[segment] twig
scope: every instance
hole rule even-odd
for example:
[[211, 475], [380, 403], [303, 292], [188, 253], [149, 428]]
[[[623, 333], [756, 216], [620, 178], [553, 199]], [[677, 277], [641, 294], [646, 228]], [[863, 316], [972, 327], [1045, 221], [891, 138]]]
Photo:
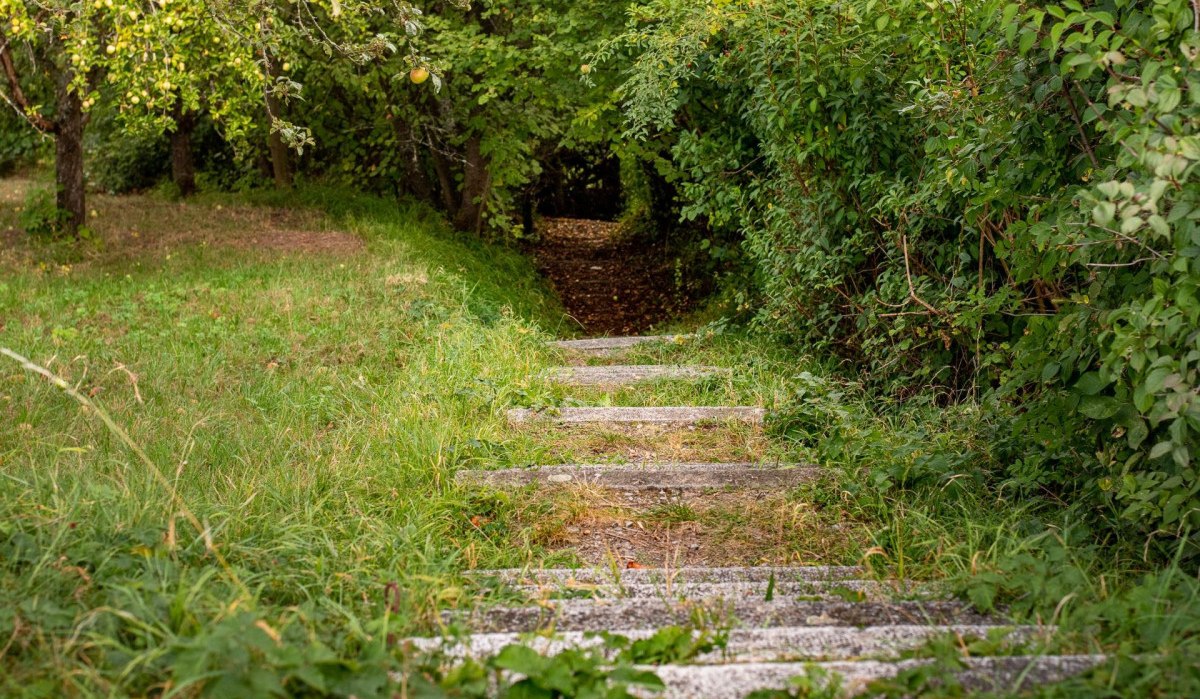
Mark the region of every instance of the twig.
[[939, 310], [919, 297], [916, 292], [911, 274], [909, 254], [906, 237], [906, 233], [901, 233], [902, 248], [904, 257], [906, 278], [909, 290], [910, 298], [927, 309], [932, 313], [938, 315], [944, 315], [944, 311]]
[[1152, 261], [1156, 258], [1148, 257], [1142, 257], [1129, 262], [1121, 263], [1085, 263], [1085, 266], [1089, 267], [1104, 268], [1120, 268], [1134, 266], [1147, 261]]
[[118, 371], [124, 372], [130, 380], [133, 387], [135, 398], [138, 404], [143, 404], [144, 403], [138, 387], [138, 376], [127, 368], [124, 364], [117, 363], [114, 369], [109, 372], [109, 374]]
[[22, 89], [20, 83], [10, 51], [10, 39], [0, 30], [0, 39], [3, 39], [3, 45], [0, 45], [0, 66], [3, 70], [11, 91], [11, 97], [6, 95], [5, 99], [36, 129], [41, 132], [50, 134], [57, 133], [59, 125], [40, 114], [32, 110]]
[[1079, 113], [1068, 88], [1066, 84], [1061, 87], [1061, 91], [1069, 106], [1071, 114], [1076, 125], [1081, 139], [1082, 145], [1090, 160], [1094, 169], [1099, 170], [1100, 166], [1086, 135]]

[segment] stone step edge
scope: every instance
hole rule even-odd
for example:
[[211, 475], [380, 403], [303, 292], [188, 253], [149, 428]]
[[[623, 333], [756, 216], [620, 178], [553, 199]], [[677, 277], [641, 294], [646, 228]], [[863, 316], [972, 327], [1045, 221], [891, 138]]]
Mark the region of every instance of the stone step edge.
[[625, 583], [653, 582], [664, 577], [680, 582], [767, 582], [773, 577], [778, 581], [810, 581], [851, 579], [864, 574], [865, 570], [859, 566], [775, 566], [723, 567], [685, 566], [670, 568], [544, 568], [477, 569], [463, 572], [470, 577], [494, 577], [503, 582], [518, 583], [527, 580], [548, 579], [586, 583], [614, 583], [614, 577]]
[[661, 464], [617, 465], [566, 464], [533, 467], [484, 470], [463, 470], [456, 473], [455, 480], [461, 484], [519, 487], [530, 485], [553, 486], [582, 485], [618, 490], [720, 490], [726, 488], [756, 489], [775, 488], [816, 480], [823, 472], [820, 468], [791, 464], [784, 466], [762, 466], [749, 463], [659, 463]]
[[764, 408], [735, 406], [699, 406], [695, 407], [673, 406], [669, 407], [606, 407], [592, 408], [572, 407], [541, 411], [523, 408], [507, 410], [507, 418], [510, 424], [520, 424], [544, 422], [562, 425], [606, 424], [641, 424], [686, 425], [734, 422], [760, 424], [764, 421], [766, 413]]
[[634, 384], [646, 382], [674, 380], [680, 381], [699, 380], [716, 377], [728, 377], [732, 375], [732, 370], [726, 367], [721, 367], [702, 365], [602, 365], [598, 366], [567, 366], [550, 368], [540, 374], [543, 379], [560, 384], [580, 386], [609, 386]]
[[[1019, 644], [1054, 633], [1054, 627], [961, 625], [896, 625], [892, 626], [844, 627], [780, 627], [760, 629], [736, 629], [729, 631], [724, 648], [700, 654], [688, 662], [695, 664], [711, 664], [831, 660], [892, 657], [901, 652], [918, 647], [933, 638], [948, 634], [963, 638], [986, 638], [998, 636], [1006, 644]], [[569, 631], [546, 636], [511, 632], [472, 634], [464, 638], [442, 637], [413, 637], [402, 641], [423, 652], [441, 651], [454, 659], [471, 658], [479, 659], [493, 655], [509, 645], [522, 644], [547, 657], [572, 648], [590, 648], [604, 645], [604, 640], [593, 632]], [[638, 629], [619, 629], [608, 632], [635, 641], [651, 637], [661, 629], [642, 628]], [[693, 637], [699, 637], [703, 632], [693, 630]]]
[[[842, 696], [852, 696], [864, 692], [871, 682], [891, 678], [908, 669], [934, 664], [935, 659], [910, 659], [891, 662], [870, 660], [815, 663], [757, 663], [714, 665], [672, 665], [643, 668], [656, 673], [666, 686], [666, 692], [655, 696], [664, 699], [716, 699], [728, 697], [742, 697], [755, 690], [788, 688], [791, 678], [808, 675], [822, 684], [828, 684], [828, 676], [833, 673], [838, 677]], [[1106, 659], [1103, 655], [1031, 656], [970, 657], [961, 659], [966, 668], [952, 673], [970, 695], [977, 692], [1012, 690], [1060, 681], [1094, 668]], [[819, 668], [820, 675], [813, 676], [814, 668]]]
[[482, 607], [471, 610], [449, 610], [441, 614], [444, 624], [462, 623], [481, 632], [532, 632], [541, 630], [596, 631], [624, 626], [646, 627], [674, 626], [688, 623], [698, 611], [711, 616], [715, 625], [736, 628], [770, 627], [975, 624], [982, 625], [1004, 625], [1003, 621], [974, 611], [965, 603], [944, 600], [879, 602], [815, 601], [780, 599], [768, 601], [753, 599], [679, 601], [659, 599], [567, 599], [546, 600], [536, 605]]
[[911, 586], [899, 589], [889, 586], [886, 581], [854, 579], [822, 581], [731, 582], [712, 583], [708, 582], [642, 583], [606, 583], [596, 584], [569, 582], [559, 583], [529, 583], [513, 585], [512, 589], [525, 593], [537, 599], [554, 599], [546, 595], [592, 593], [600, 599], [685, 599], [695, 601], [717, 598], [750, 598], [765, 599], [769, 586], [774, 600], [801, 597], [829, 596], [833, 599], [843, 599], [838, 593], [860, 593], [864, 595], [878, 595], [878, 601], [891, 596], [918, 594], [918, 590], [932, 592], [936, 588]]
[[667, 335], [637, 336], [625, 336], [554, 341], [551, 346], [561, 349], [586, 352], [591, 351], [603, 351], [628, 348], [639, 344], [661, 342], [682, 343], [694, 338], [694, 334], [669, 334]]

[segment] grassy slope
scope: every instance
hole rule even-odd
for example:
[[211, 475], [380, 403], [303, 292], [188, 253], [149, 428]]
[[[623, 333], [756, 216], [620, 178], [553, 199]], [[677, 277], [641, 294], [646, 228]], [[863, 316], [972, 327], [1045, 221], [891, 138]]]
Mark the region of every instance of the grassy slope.
[[[524, 260], [511, 252], [456, 240], [431, 219], [367, 200], [348, 207], [342, 198], [341, 224], [366, 239], [366, 251], [332, 256], [184, 245], [156, 258], [122, 262], [115, 250], [71, 270], [10, 262], [0, 279], [0, 345], [23, 353], [95, 397], [161, 469], [231, 563], [233, 575], [221, 571], [162, 486], [98, 421], [56, 389], [7, 360], [0, 364], [0, 587], [0, 694], [61, 689], [59, 682], [103, 692], [125, 663], [134, 663], [122, 685], [133, 692], [161, 676], [156, 652], [212, 636], [237, 617], [227, 608], [238, 595], [233, 576], [252, 591], [254, 601], [243, 603], [273, 627], [298, 629], [296, 615], [353, 650], [355, 627], [383, 614], [384, 586], [397, 581], [404, 592], [396, 626], [426, 622], [437, 598], [455, 594], [443, 583], [446, 572], [470, 565], [518, 565], [531, 552], [500, 537], [482, 535], [469, 524], [475, 503], [446, 484], [453, 469], [477, 458], [478, 445], [508, 442], [498, 409], [532, 387], [528, 378], [546, 362], [537, 327], [556, 328], [560, 318]], [[191, 214], [220, 217], [209, 203]]]
[[[559, 361], [543, 344], [549, 334], [571, 332], [524, 259], [510, 252], [458, 239], [421, 212], [326, 190], [309, 190], [287, 200], [329, 210], [333, 223], [313, 217], [279, 223], [270, 214], [215, 197], [183, 209], [152, 200], [99, 198], [97, 227], [107, 248], [67, 267], [9, 254], [0, 258], [0, 343], [48, 366], [103, 406], [178, 489], [183, 507], [101, 423], [54, 387], [7, 361], [0, 362], [0, 695], [141, 694], [160, 683], [177, 688], [222, 668], [211, 691], [226, 695], [250, 686], [252, 696], [312, 668], [328, 688], [370, 696], [397, 660], [387, 635], [436, 628], [436, 609], [473, 604], [462, 569], [567, 561], [548, 547], [580, 513], [578, 502], [470, 493], [452, 486], [456, 469], [591, 459], [650, 446], [508, 429], [501, 418], [504, 407], [585, 404], [749, 403], [784, 409], [778, 438], [765, 443], [734, 433], [700, 445], [722, 456], [813, 460], [845, 471], [840, 480], [786, 496], [795, 508], [768, 525], [799, 533], [753, 547], [756, 531], [736, 513], [663, 511], [661, 519], [697, 517], [746, 549], [734, 552], [749, 561], [853, 563], [865, 552], [894, 575], [951, 576], [979, 603], [1012, 602], [1022, 614], [1061, 621], [1080, 634], [1063, 650], [1092, 651], [1097, 631], [1108, 649], [1186, 648], [1195, 588], [1134, 586], [1137, 561], [1104, 561], [1104, 550], [1037, 535], [1047, 516], [1003, 489], [991, 491], [967, 476], [987, 469], [975, 440], [989, 429], [967, 407], [954, 411], [915, 406], [886, 410], [846, 383], [822, 378], [809, 361], [759, 341], [727, 337], [631, 357], [737, 366], [735, 377], [687, 387], [665, 384], [604, 394], [558, 388], [532, 377]], [[277, 226], [354, 231], [367, 244], [324, 251], [227, 246], [252, 231]], [[1128, 663], [1105, 669], [1128, 682], [1170, 687], [1177, 665], [1130, 671]], [[138, 246], [127, 233], [136, 229], [162, 243]], [[832, 523], [851, 524], [857, 533], [832, 536]], [[1103, 672], [1079, 694], [1109, 683]], [[183, 509], [208, 528], [197, 535]], [[230, 563], [220, 567], [209, 540]]]

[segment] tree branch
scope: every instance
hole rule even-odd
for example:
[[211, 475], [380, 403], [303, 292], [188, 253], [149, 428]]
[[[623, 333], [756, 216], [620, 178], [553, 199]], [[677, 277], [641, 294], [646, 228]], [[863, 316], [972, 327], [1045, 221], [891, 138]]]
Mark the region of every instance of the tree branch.
[[9, 100], [29, 123], [36, 129], [45, 133], [57, 133], [58, 129], [57, 124], [31, 109], [26, 97], [23, 93], [10, 50], [10, 41], [0, 30], [0, 66], [3, 70], [12, 94]]

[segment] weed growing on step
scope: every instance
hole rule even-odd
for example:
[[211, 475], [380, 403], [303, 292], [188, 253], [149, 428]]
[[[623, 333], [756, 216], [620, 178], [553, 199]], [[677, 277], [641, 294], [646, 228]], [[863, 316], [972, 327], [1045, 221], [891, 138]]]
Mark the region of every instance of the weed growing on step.
[[747, 695], [746, 699], [839, 699], [845, 696], [840, 676], [814, 664], [808, 667], [805, 673], [791, 678], [786, 689], [768, 690], [758, 690]]

